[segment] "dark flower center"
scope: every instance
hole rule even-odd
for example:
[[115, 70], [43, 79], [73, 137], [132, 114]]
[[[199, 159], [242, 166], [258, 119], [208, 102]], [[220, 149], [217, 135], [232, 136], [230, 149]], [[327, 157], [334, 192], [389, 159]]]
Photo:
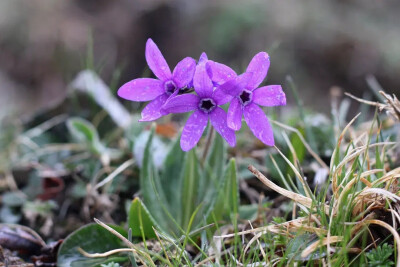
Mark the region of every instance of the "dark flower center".
[[209, 98], [205, 98], [205, 99], [200, 100], [199, 104], [199, 108], [203, 111], [207, 113], [211, 112], [216, 106], [216, 105], [213, 99]]
[[253, 93], [251, 91], [247, 90], [243, 90], [239, 96], [239, 99], [242, 104], [242, 105], [246, 106], [245, 105], [249, 104], [252, 100], [252, 95]]
[[164, 82], [164, 86], [165, 92], [169, 95], [170, 95], [176, 91], [177, 87], [173, 81], [171, 80]]

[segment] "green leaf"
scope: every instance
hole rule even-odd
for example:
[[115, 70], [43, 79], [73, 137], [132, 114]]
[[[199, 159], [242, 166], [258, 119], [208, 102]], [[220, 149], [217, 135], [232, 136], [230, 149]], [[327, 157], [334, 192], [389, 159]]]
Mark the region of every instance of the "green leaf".
[[70, 118], [67, 122], [67, 127], [69, 131], [73, 138], [82, 143], [89, 145], [92, 150], [97, 153], [101, 153], [104, 149], [104, 147], [100, 141], [98, 133], [93, 124], [86, 120], [81, 118], [75, 117], [74, 118]]
[[226, 156], [225, 143], [223, 139], [220, 135], [216, 135], [212, 144], [212, 148], [210, 153], [206, 159], [204, 166], [204, 174], [203, 176], [204, 184], [210, 188], [209, 182], [214, 182], [222, 178], [224, 174], [224, 169], [226, 161]]
[[180, 224], [185, 230], [188, 225], [190, 218], [193, 213], [198, 205], [197, 200], [199, 186], [199, 182], [201, 178], [200, 169], [199, 164], [194, 148], [187, 153], [186, 158], [184, 165], [182, 185], [182, 219]]
[[257, 217], [258, 212], [259, 208], [258, 204], [251, 204], [247, 205], [241, 205], [239, 208], [239, 215], [240, 219], [254, 221]]
[[180, 146], [180, 138], [177, 138], [169, 152], [164, 162], [164, 167], [163, 172], [160, 179], [161, 187], [163, 191], [170, 208], [172, 215], [177, 217], [180, 211], [180, 207], [182, 179], [182, 164], [185, 159], [185, 152], [183, 152]]
[[[297, 158], [301, 164], [306, 154], [306, 149], [303, 143], [300, 138], [297, 134], [292, 134], [290, 137], [290, 141], [293, 147], [297, 157]], [[291, 156], [289, 158], [292, 163], [293, 161], [293, 155], [289, 155]]]
[[[212, 144], [210, 153], [206, 159], [204, 163], [204, 170], [202, 178], [199, 182], [199, 186], [198, 203], [203, 202], [204, 209], [214, 204], [218, 196], [220, 188], [223, 188], [224, 180], [224, 172], [226, 161], [226, 156], [225, 143], [220, 135], [216, 135]], [[207, 216], [209, 214], [204, 214]]]
[[213, 211], [214, 215], [217, 220], [222, 219], [230, 219], [231, 214], [238, 214], [239, 199], [238, 176], [237, 178], [236, 162], [233, 157], [229, 162], [222, 180], [224, 182], [218, 187], [224, 189], [218, 191], [218, 195], [215, 206]]
[[151, 238], [155, 238], [156, 236], [152, 226], [158, 226], [154, 219], [151, 215], [146, 207], [139, 198], [135, 198], [131, 203], [128, 215], [128, 225], [132, 230], [132, 236], [139, 237]]
[[160, 183], [160, 178], [158, 172], [153, 163], [151, 153], [151, 145], [154, 134], [154, 128], [152, 130], [146, 145], [143, 158], [143, 163], [140, 175], [140, 186], [143, 197], [143, 202], [146, 206], [151, 214], [159, 224], [161, 228], [165, 230], [168, 229], [168, 221], [162, 207], [166, 202], [165, 197], [161, 188]]
[[[97, 224], [91, 224], [84, 226], [74, 232], [67, 237], [62, 244], [59, 250], [57, 258], [57, 266], [61, 267], [100, 266], [100, 264], [107, 263], [112, 261], [116, 262], [127, 261], [128, 257], [122, 257], [121, 254], [119, 256], [103, 258], [88, 258], [82, 255], [78, 250], [78, 247], [89, 253], [103, 253], [115, 249], [124, 247], [124, 245], [120, 239], [99, 225]], [[123, 236], [127, 236], [126, 231], [122, 228], [118, 226], [110, 226], [115, 230], [122, 234]]]
[[385, 266], [389, 267], [390, 266], [394, 266], [394, 262], [390, 260], [391, 255], [392, 256], [393, 252], [393, 248], [386, 243], [382, 244], [376, 248], [366, 253], [366, 256], [368, 260], [368, 266], [377, 266], [381, 267]]

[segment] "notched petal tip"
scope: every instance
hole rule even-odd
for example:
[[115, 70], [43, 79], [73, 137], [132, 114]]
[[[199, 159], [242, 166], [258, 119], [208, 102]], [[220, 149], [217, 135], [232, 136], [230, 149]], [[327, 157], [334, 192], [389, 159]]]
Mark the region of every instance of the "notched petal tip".
[[236, 98], [232, 100], [230, 105], [228, 109], [227, 116], [227, 124], [229, 128], [235, 131], [236, 131], [240, 130], [242, 122], [242, 110], [241, 105], [238, 99]]
[[204, 112], [199, 111], [195, 111], [192, 115], [190, 115], [182, 131], [180, 142], [180, 145], [183, 151], [188, 151], [195, 147], [198, 142], [200, 139], [208, 123], [208, 116], [203, 113]]
[[251, 103], [244, 108], [244, 117], [247, 124], [255, 136], [257, 138], [265, 144], [269, 146], [274, 146], [274, 141], [273, 130], [269, 121], [264, 112], [260, 107], [253, 103]]
[[190, 146], [188, 143], [184, 142], [183, 143], [181, 138], [180, 143], [181, 149], [186, 152], [187, 152], [194, 148], [195, 144], [194, 146]]
[[234, 131], [239, 131], [241, 128], [241, 123], [239, 124], [235, 123], [232, 121], [228, 120], [227, 124], [229, 128], [233, 130]]
[[203, 52], [200, 57], [198, 62], [199, 64], [204, 62], [208, 60], [207, 54], [204, 52]]
[[263, 51], [258, 53], [253, 57], [258, 57], [263, 58], [267, 60], [271, 59], [270, 58], [268, 53]]
[[236, 145], [236, 140], [235, 131], [229, 128], [227, 124], [227, 115], [225, 111], [221, 108], [217, 107], [214, 111], [210, 113], [211, 124], [212, 124], [214, 128], [225, 140], [232, 148]]
[[286, 96], [282, 89], [283, 88], [279, 85], [267, 85], [269, 86], [260, 87], [253, 91], [253, 102], [259, 105], [264, 106], [279, 106], [286, 105]]
[[146, 106], [142, 111], [141, 114], [142, 118], [138, 121], [142, 122], [149, 121], [153, 121], [167, 114], [164, 113], [166, 112], [161, 112], [161, 108], [167, 100], [168, 98], [169, 97], [165, 94], [159, 96], [152, 101], [148, 104]]

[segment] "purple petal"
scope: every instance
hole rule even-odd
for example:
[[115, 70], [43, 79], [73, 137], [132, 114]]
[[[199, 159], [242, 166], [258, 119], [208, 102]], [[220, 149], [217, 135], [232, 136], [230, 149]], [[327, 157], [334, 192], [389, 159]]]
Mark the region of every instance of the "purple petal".
[[236, 141], [235, 132], [227, 126], [227, 115], [225, 111], [221, 108], [220, 107], [216, 107], [213, 111], [209, 113], [211, 122], [216, 131], [226, 140], [228, 144], [232, 147], [236, 145]]
[[153, 41], [150, 37], [147, 41], [145, 55], [148, 65], [156, 77], [158, 77], [160, 80], [165, 81], [171, 79], [172, 77], [171, 71], [166, 61], [161, 52]]
[[149, 101], [154, 99], [160, 95], [164, 93], [164, 89], [162, 81], [156, 79], [146, 78], [139, 78], [126, 83], [121, 87], [120, 87], [118, 91], [118, 95], [122, 98], [133, 101]]
[[232, 96], [236, 96], [240, 94], [245, 88], [245, 87], [248, 83], [252, 77], [252, 73], [245, 72], [234, 79], [230, 80], [219, 86], [219, 89]]
[[183, 129], [180, 141], [180, 144], [183, 151], [188, 151], [191, 149], [197, 144], [201, 137], [207, 125], [208, 121], [208, 116], [204, 113], [198, 110], [191, 114], [186, 123]]
[[218, 84], [222, 84], [236, 77], [237, 75], [234, 70], [233, 70], [229, 67], [223, 64], [219, 63], [210, 60], [206, 63], [207, 67], [207, 71], [213, 82], [215, 82]]
[[205, 69], [205, 64], [198, 64], [195, 72], [193, 81], [194, 87], [195, 90], [200, 97], [211, 97], [213, 92], [213, 84]]
[[267, 117], [262, 109], [254, 103], [250, 103], [249, 105], [245, 106], [243, 112], [245, 120], [247, 124], [255, 136], [265, 144], [269, 146], [274, 146], [274, 138], [272, 128]]
[[227, 119], [227, 124], [229, 128], [236, 131], [240, 130], [241, 126], [242, 118], [242, 106], [240, 102], [237, 98], [234, 98], [231, 103], [228, 110]]
[[234, 96], [230, 96], [232, 95], [227, 94], [218, 87], [213, 91], [213, 93], [212, 97], [218, 106], [223, 105], [231, 101], [233, 97]]
[[205, 52], [203, 52], [200, 57], [198, 62], [199, 64], [204, 62], [208, 60], [208, 58]]
[[179, 95], [172, 97], [169, 98], [166, 102], [162, 108], [162, 110], [168, 113], [182, 113], [194, 110], [198, 108], [199, 98], [197, 95], [191, 94], [186, 94], [182, 95]]
[[138, 121], [142, 122], [147, 121], [152, 121], [157, 119], [167, 114], [161, 112], [161, 108], [167, 100], [169, 96], [167, 94], [163, 94], [158, 97], [152, 101], [143, 109], [141, 114], [142, 118]]
[[267, 86], [261, 87], [253, 91], [253, 102], [259, 105], [264, 106], [277, 106], [286, 105], [286, 97], [280, 85], [271, 85]]
[[254, 73], [252, 78], [247, 85], [246, 89], [251, 90], [253, 90], [259, 86], [265, 78], [267, 74], [270, 64], [269, 55], [265, 52], [261, 52], [257, 54], [256, 54], [251, 61], [248, 66], [246, 72], [250, 72]]
[[196, 66], [196, 63], [194, 59], [190, 57], [186, 57], [177, 64], [173, 72], [173, 79], [175, 83], [179, 89], [187, 86], [193, 78]]

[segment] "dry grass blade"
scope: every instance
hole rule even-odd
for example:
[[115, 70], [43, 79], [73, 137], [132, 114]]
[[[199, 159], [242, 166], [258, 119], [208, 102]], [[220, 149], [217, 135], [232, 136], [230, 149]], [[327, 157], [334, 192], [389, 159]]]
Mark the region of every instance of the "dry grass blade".
[[118, 175], [130, 166], [134, 164], [135, 160], [133, 159], [129, 159], [131, 160], [128, 160], [121, 165], [107, 177], [96, 185], [95, 187], [94, 185], [94, 190], [95, 190], [101, 187], [110, 182]]
[[143, 259], [142, 260], [140, 256], [139, 258], [139, 254], [144, 254], [144, 258], [145, 257], [155, 266], [149, 254], [145, 253], [141, 253], [135, 246], [135, 245], [126, 238], [123, 236], [118, 232], [109, 226], [99, 220], [95, 218], [94, 217], [94, 221], [101, 226], [116, 236], [124, 242], [131, 250], [136, 258], [145, 265], [146, 265]]
[[[249, 164], [248, 168], [260, 181], [268, 187], [282, 195], [287, 197], [300, 204], [310, 209], [314, 206], [314, 208], [316, 208], [311, 198], [292, 192], [280, 187], [271, 181], [267, 178], [253, 166]], [[329, 206], [321, 203], [321, 206], [325, 207], [324, 208], [324, 212], [329, 215]]]
[[301, 218], [280, 224], [276, 225], [271, 225], [267, 227], [262, 227], [263, 231], [260, 232], [253, 237], [247, 244], [244, 250], [244, 256], [248, 250], [254, 242], [257, 241], [260, 237], [268, 232], [284, 235], [290, 235], [289, 232], [297, 232], [295, 233], [308, 232], [315, 233], [319, 235], [326, 235], [327, 231], [325, 229], [309, 226], [312, 222], [309, 217], [305, 218]]
[[365, 188], [365, 189], [360, 192], [360, 193], [356, 198], [356, 199], [365, 197], [369, 197], [372, 198], [372, 197], [376, 198], [377, 195], [380, 195], [386, 198], [391, 200], [391, 201], [395, 202], [400, 200], [400, 197], [384, 189], [378, 188]]
[[372, 186], [375, 187], [385, 182], [391, 181], [396, 179], [399, 178], [400, 178], [400, 167], [395, 169], [394, 169], [387, 173], [383, 176], [377, 180], [373, 182], [372, 181]]
[[89, 253], [83, 250], [82, 248], [78, 247], [78, 249], [77, 249], [83, 256], [91, 258], [98, 258], [107, 257], [117, 253], [126, 252], [133, 252], [131, 253], [137, 252], [133, 249], [129, 248], [124, 248], [112, 250], [104, 253]]
[[[290, 161], [276, 146], [274, 146], [275, 148], [282, 157], [291, 168], [295, 174], [297, 178], [298, 178], [304, 189], [304, 191], [308, 198], [311, 200], [312, 194], [310, 190], [308, 185], [306, 183], [298, 170]], [[289, 192], [291, 191], [286, 191]]]
[[350, 127], [360, 115], [362, 113], [359, 113], [346, 125], [339, 137], [337, 146], [334, 150], [331, 158], [330, 167], [331, 167], [330, 172], [333, 173], [332, 176], [332, 187], [333, 193], [337, 199], [338, 195], [337, 182], [337, 176], [334, 174], [337, 172], [338, 168], [338, 166], [335, 166], [334, 162], [336, 153], [339, 153], [338, 149], [340, 148], [340, 145], [347, 131]]
[[295, 128], [284, 124], [277, 121], [271, 120], [269, 120], [273, 123], [289, 131], [296, 133], [299, 138], [307, 150], [322, 167], [328, 171], [329, 171], [329, 168], [325, 163], [319, 156], [318, 154], [313, 151], [311, 147], [306, 141], [303, 136], [298, 129]]
[[391, 96], [382, 91], [378, 92], [386, 99], [386, 105], [383, 107], [387, 112], [398, 120], [400, 120], [400, 102], [395, 95]]
[[311, 217], [302, 217], [290, 221], [279, 224], [266, 226], [244, 231], [238, 232], [233, 234], [229, 234], [217, 236], [214, 236], [214, 238], [231, 238], [237, 236], [242, 236], [248, 234], [260, 233], [261, 232], [264, 234], [268, 232], [278, 233], [282, 233], [282, 231], [289, 232], [295, 229], [297, 230], [302, 229], [305, 231], [316, 233], [317, 235], [326, 234], [326, 230], [325, 229], [309, 226], [314, 221], [309, 219]]
[[369, 101], [356, 97], [353, 95], [349, 93], [344, 93], [348, 96], [362, 103], [378, 107], [380, 111], [385, 110], [389, 114], [395, 118], [395, 119], [400, 120], [400, 102], [395, 95], [391, 96], [392, 95], [387, 94], [383, 91], [379, 91], [379, 95], [380, 94], [386, 99], [386, 103], [384, 105], [384, 103]]
[[135, 248], [134, 244], [130, 242], [130, 241], [115, 230], [109, 226], [99, 220], [95, 218], [94, 217], [94, 221], [98, 224], [104, 228], [109, 231], [120, 239], [128, 246], [132, 249], [136, 249]]
[[309, 256], [312, 253], [319, 247], [325, 246], [329, 244], [340, 242], [344, 239], [343, 238], [342, 236], [330, 236], [332, 237], [327, 238], [329, 237], [324, 238], [321, 240], [316, 241], [310, 245], [301, 253], [301, 257], [305, 258]]
[[359, 98], [347, 92], [345, 92], [345, 95], [348, 96], [353, 99], [361, 103], [367, 104], [369, 105], [378, 107], [379, 109], [383, 109], [385, 105], [379, 102], [377, 102], [365, 100], [361, 98]]
[[362, 146], [357, 148], [353, 150], [347, 155], [344, 158], [336, 167], [332, 174], [332, 189], [336, 199], [337, 198], [339, 197], [339, 186], [337, 183], [337, 178], [339, 175], [339, 173], [346, 164], [354, 160], [368, 149], [370, 149], [379, 146], [391, 145], [396, 144], [393, 142], [383, 142], [379, 143], [376, 143]]

